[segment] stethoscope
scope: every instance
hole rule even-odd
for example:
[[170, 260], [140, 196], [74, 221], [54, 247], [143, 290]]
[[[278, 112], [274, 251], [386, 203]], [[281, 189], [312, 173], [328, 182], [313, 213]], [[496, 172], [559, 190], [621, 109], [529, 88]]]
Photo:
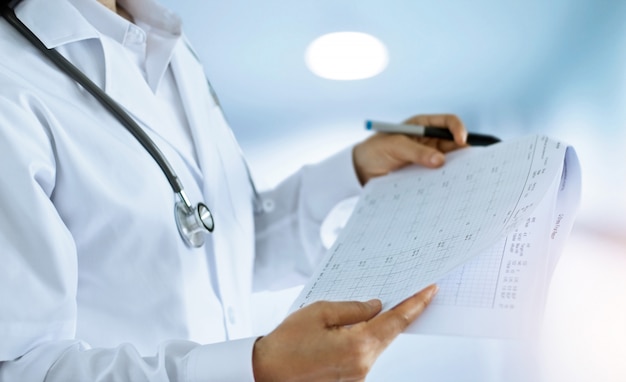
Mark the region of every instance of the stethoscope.
[[[20, 0], [15, 1], [2, 2], [2, 16], [21, 34], [47, 57], [60, 69], [84, 88], [94, 97], [133, 135], [156, 162], [166, 177], [177, 199], [175, 203], [175, 219], [179, 233], [186, 244], [191, 247], [201, 247], [205, 241], [205, 234], [212, 232], [215, 226], [214, 218], [208, 206], [202, 202], [192, 205], [185, 192], [182, 184], [177, 175], [161, 151], [151, 139], [132, 118], [109, 96], [94, 83], [83, 73], [54, 49], [48, 49], [34, 33], [16, 17], [13, 9]], [[244, 159], [246, 170], [254, 195], [255, 212], [259, 212], [264, 210], [262, 202], [252, 179], [248, 165]]]

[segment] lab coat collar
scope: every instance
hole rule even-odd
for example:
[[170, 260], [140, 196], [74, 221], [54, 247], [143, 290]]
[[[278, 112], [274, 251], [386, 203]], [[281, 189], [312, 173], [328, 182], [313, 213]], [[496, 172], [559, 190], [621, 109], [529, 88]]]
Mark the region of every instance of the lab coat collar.
[[119, 4], [132, 14], [134, 19], [134, 24], [110, 11], [95, 0], [69, 0], [80, 12], [88, 22], [92, 24], [100, 33], [113, 39], [123, 46], [137, 46], [137, 35], [143, 35], [143, 40], [139, 43], [145, 50], [142, 54], [146, 80], [154, 93], [156, 93], [170, 62], [175, 46], [182, 35], [182, 22], [177, 15], [151, 0], [119, 1]]
[[32, 0], [20, 3], [16, 10], [16, 14], [21, 21], [42, 41], [47, 48], [52, 49], [70, 43], [99, 37], [97, 30], [88, 22], [84, 18], [75, 7], [65, 0]]
[[[139, 122], [143, 122], [144, 126], [151, 129], [167, 140], [168, 136], [167, 130], [157, 128], [161, 123], [154, 103], [146, 102], [147, 98], [140, 96], [139, 90], [129, 91], [129, 81], [135, 81], [137, 77], [124, 78], [124, 75], [130, 75], [127, 69], [116, 67], [112, 60], [108, 60], [106, 52], [114, 48], [109, 46], [111, 39], [101, 39], [102, 34], [82, 12], [97, 12], [103, 10], [96, 8], [102, 6], [94, 0], [29, 0], [20, 4], [16, 10], [17, 15], [42, 41], [49, 48], [60, 48], [67, 44], [93, 39], [99, 40], [102, 46], [105, 59], [102, 75], [105, 83], [98, 83], [97, 78], [95, 83], [100, 86], [128, 112]], [[118, 23], [128, 23], [110, 11], [101, 12], [119, 20]], [[134, 83], [145, 91], [149, 91], [147, 84], [138, 81]], [[89, 77], [94, 78], [95, 73], [87, 73]], [[170, 50], [175, 51], [178, 43]], [[73, 3], [80, 4], [76, 8]], [[115, 76], [111, 73], [119, 73]], [[167, 67], [166, 64], [163, 73]]]
[[132, 14], [136, 21], [139, 21], [159, 30], [163, 33], [179, 36], [182, 34], [182, 22], [180, 18], [177, 14], [155, 2], [152, 0], [118, 0], [119, 5], [120, 4], [128, 11]]
[[[98, 26], [105, 28], [106, 23], [98, 23], [96, 18], [89, 21], [80, 13], [88, 11], [93, 12], [94, 7], [104, 7], [95, 0], [88, 1], [82, 0], [31, 0], [20, 3], [15, 12], [22, 22], [28, 26], [42, 41], [49, 48], [54, 48], [69, 43], [99, 37]], [[178, 15], [150, 0], [136, 0], [134, 1], [119, 1], [136, 19], [161, 30], [180, 36], [182, 32], [182, 24]], [[107, 29], [112, 37], [123, 41], [124, 36], [114, 29]], [[124, 23], [123, 19], [117, 17], [117, 23]], [[152, 9], [147, 13], [145, 9]]]
[[[21, 21], [38, 36], [47, 48], [52, 49], [71, 43], [89, 39], [99, 39], [102, 33], [124, 45], [130, 30], [138, 27], [109, 11], [103, 12], [105, 7], [95, 0], [30, 0], [19, 5], [16, 12]], [[157, 91], [159, 85], [168, 66], [176, 44], [182, 34], [182, 23], [179, 17], [174, 13], [151, 0], [119, 1], [135, 18], [136, 22], [140, 23], [150, 30], [154, 54], [146, 59], [146, 70], [147, 80], [153, 92]], [[104, 88], [108, 91], [111, 85], [108, 75], [105, 79]]]
[[105, 7], [105, 6], [94, 0], [69, 0], [70, 3], [78, 10], [81, 15], [81, 21], [86, 21], [101, 34], [108, 36], [123, 45], [130, 26], [130, 22], [119, 16]]

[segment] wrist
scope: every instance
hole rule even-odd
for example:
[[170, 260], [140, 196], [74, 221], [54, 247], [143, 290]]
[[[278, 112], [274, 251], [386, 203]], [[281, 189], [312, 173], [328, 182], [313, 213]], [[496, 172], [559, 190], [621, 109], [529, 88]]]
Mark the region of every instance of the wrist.
[[268, 373], [264, 355], [265, 354], [262, 339], [265, 337], [261, 336], [256, 339], [253, 347], [252, 364], [254, 378], [255, 382], [262, 382], [268, 380], [267, 377]]

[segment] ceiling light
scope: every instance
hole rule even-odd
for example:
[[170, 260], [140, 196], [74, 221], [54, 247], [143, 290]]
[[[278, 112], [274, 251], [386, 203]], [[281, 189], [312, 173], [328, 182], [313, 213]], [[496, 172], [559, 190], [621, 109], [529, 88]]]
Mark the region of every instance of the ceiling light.
[[378, 75], [385, 69], [388, 63], [388, 54], [385, 45], [378, 39], [368, 34], [356, 32], [337, 32], [324, 35], [314, 40], [307, 48], [305, 56], [307, 67], [315, 74], [323, 78], [335, 80], [356, 80], [368, 78]]

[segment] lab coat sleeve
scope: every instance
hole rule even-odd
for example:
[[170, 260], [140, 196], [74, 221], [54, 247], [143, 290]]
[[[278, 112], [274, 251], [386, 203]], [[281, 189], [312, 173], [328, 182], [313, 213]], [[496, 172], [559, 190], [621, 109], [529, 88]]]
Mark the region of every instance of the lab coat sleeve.
[[256, 238], [256, 250], [254, 290], [273, 290], [303, 284], [311, 274], [326, 250], [321, 240], [320, 229], [323, 222], [329, 213], [339, 202], [359, 194], [362, 189], [354, 170], [351, 146], [319, 163], [305, 166], [298, 172], [289, 177], [274, 189], [261, 194], [265, 210], [256, 216], [255, 222]]
[[91, 349], [83, 343], [76, 341], [63, 341], [42, 345], [32, 350], [17, 360], [0, 364], [0, 381], [30, 381], [62, 382], [73, 381], [132, 381], [237, 382], [254, 381], [252, 366], [252, 351], [256, 338], [247, 338], [209, 345], [200, 345], [187, 341], [171, 341], [161, 344], [154, 356], [141, 357], [130, 344], [123, 344], [114, 349]]
[[201, 345], [187, 341], [173, 341], [161, 343], [152, 356], [143, 356], [130, 344], [123, 344], [115, 348], [95, 348], [75, 337], [76, 317], [76, 293], [78, 281], [76, 248], [73, 238], [53, 204], [56, 180], [60, 175], [56, 166], [54, 138], [47, 126], [46, 108], [42, 105], [33, 106], [37, 101], [25, 94], [19, 101], [8, 101], [0, 96], [0, 199], [2, 206], [0, 217], [0, 364], [0, 381], [90, 381], [113, 380], [144, 381], [252, 381], [252, 353], [254, 338], [210, 345]]

